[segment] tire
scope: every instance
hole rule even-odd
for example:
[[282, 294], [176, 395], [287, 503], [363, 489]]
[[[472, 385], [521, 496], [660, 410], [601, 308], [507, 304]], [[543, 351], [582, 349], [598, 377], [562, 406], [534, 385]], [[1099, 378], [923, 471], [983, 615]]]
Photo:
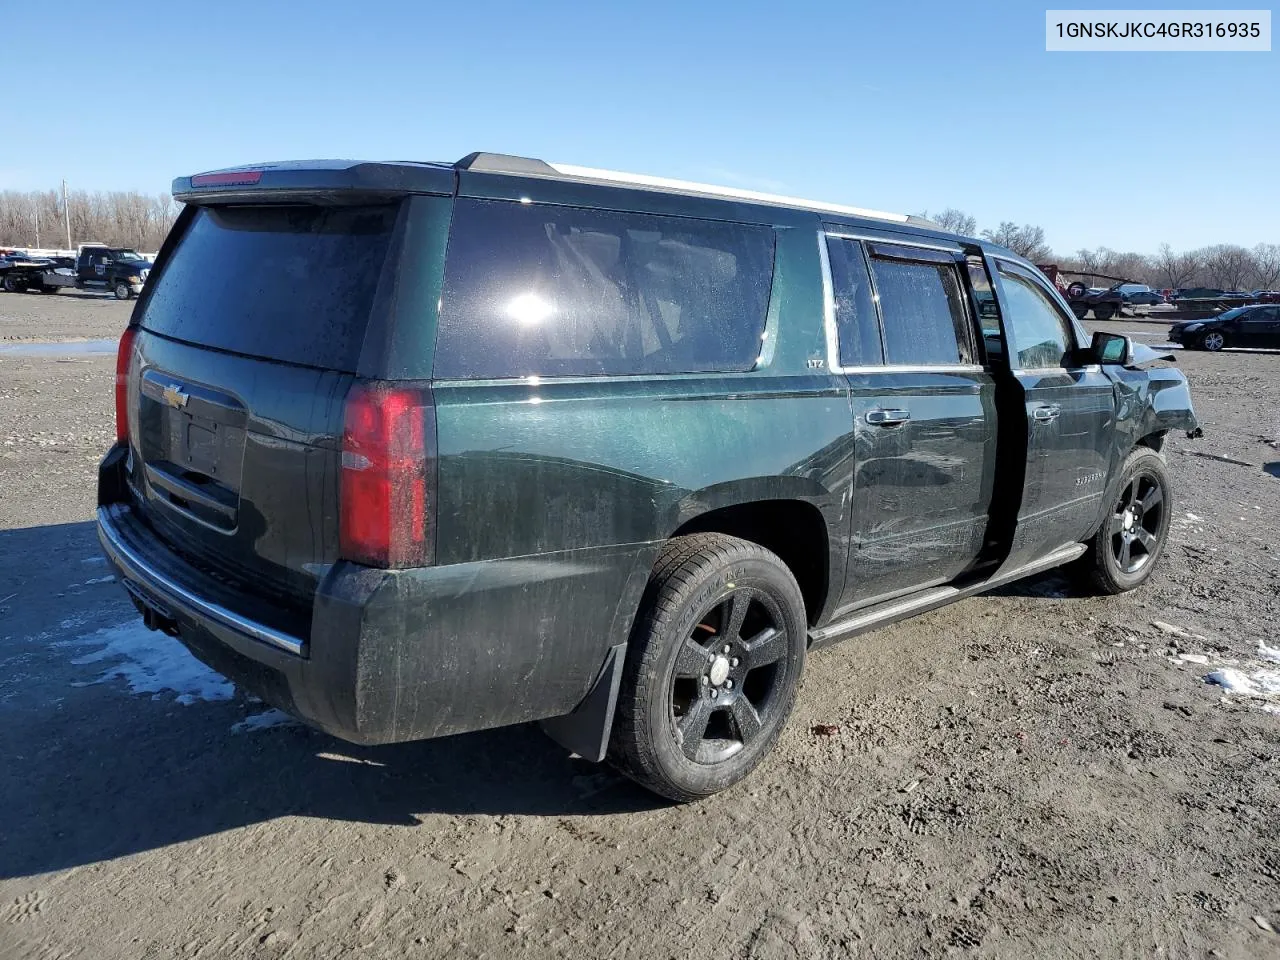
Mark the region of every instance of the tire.
[[1170, 479], [1164, 456], [1148, 447], [1138, 446], [1130, 453], [1123, 464], [1115, 502], [1107, 512], [1100, 527], [1088, 544], [1089, 549], [1078, 561], [1080, 571], [1086, 574], [1093, 587], [1105, 594], [1118, 594], [1136, 589], [1150, 578], [1165, 548], [1171, 523], [1173, 505]]
[[1095, 320], [1102, 321], [1110, 320], [1117, 314], [1117, 309], [1115, 305], [1110, 303], [1097, 303], [1092, 306]]
[[23, 292], [24, 287], [19, 285], [15, 277], [7, 273], [3, 279], [3, 288], [6, 292], [15, 293]]
[[1070, 301], [1070, 306], [1075, 317], [1080, 320], [1083, 320], [1089, 311], [1089, 306], [1083, 302], [1077, 301]]
[[128, 300], [133, 296], [132, 291], [126, 282], [120, 281], [115, 284], [113, 288], [113, 293], [116, 300]]
[[807, 625], [803, 597], [793, 575], [778, 557], [757, 544], [720, 534], [697, 534], [669, 540], [652, 571], [628, 647], [607, 757], [620, 772], [661, 796], [684, 803], [720, 792], [747, 776], [773, 747], [794, 705], [807, 653]]
[[1221, 351], [1227, 345], [1226, 336], [1222, 331], [1216, 330], [1210, 330], [1203, 334], [1199, 342], [1200, 347], [1206, 351], [1215, 352]]

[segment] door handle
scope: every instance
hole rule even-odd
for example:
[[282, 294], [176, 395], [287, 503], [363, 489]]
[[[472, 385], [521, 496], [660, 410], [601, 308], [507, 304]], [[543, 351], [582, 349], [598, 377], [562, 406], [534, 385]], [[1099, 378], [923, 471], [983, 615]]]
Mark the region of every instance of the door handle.
[[865, 412], [864, 419], [868, 424], [878, 426], [891, 426], [901, 424], [910, 419], [910, 411], [903, 409], [888, 409], [878, 408]]
[[1039, 406], [1033, 409], [1032, 414], [1034, 420], [1041, 422], [1050, 422], [1056, 419], [1060, 413], [1060, 405], [1049, 405]]

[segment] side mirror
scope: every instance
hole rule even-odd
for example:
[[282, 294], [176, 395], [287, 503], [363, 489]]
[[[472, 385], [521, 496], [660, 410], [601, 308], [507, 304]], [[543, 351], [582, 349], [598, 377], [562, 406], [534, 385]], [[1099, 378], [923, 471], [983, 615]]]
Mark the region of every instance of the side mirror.
[[1133, 344], [1129, 337], [1100, 331], [1093, 334], [1091, 345], [1091, 351], [1096, 362], [1103, 364], [1118, 364], [1122, 366], [1128, 366], [1132, 363], [1133, 355]]

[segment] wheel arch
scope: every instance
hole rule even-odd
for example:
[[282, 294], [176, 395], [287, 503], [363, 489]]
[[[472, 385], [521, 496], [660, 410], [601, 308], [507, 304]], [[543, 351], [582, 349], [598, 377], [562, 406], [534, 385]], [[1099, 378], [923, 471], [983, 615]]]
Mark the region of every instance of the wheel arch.
[[819, 508], [807, 499], [769, 498], [721, 505], [704, 511], [686, 520], [671, 533], [672, 537], [696, 533], [717, 533], [740, 538], [757, 544], [778, 556], [795, 577], [805, 601], [805, 614], [810, 628], [823, 621], [831, 598], [838, 594], [832, 587], [836, 576], [844, 577], [844, 564], [833, 557], [833, 544], [828, 521]]
[[[678, 514], [683, 518], [666, 539], [653, 543], [639, 556], [614, 615], [611, 637], [618, 642], [607, 648], [595, 680], [572, 713], [539, 721], [544, 732], [559, 745], [594, 763], [604, 759], [615, 715], [620, 681], [629, 642], [649, 590], [649, 576], [662, 554], [662, 547], [676, 537], [697, 533], [718, 533], [753, 542], [777, 555], [797, 579], [805, 605], [805, 616], [809, 627], [825, 622], [839, 591], [832, 586], [843, 583], [845, 539], [829, 534], [831, 522], [815, 502], [804, 496], [745, 499], [732, 496], [729, 490], [708, 490], [682, 504]], [[808, 493], [813, 493], [806, 481], [791, 477]]]
[[1152, 431], [1138, 438], [1133, 446], [1137, 447], [1140, 446], [1147, 447], [1158, 453], [1162, 452], [1169, 430], [1166, 428]]

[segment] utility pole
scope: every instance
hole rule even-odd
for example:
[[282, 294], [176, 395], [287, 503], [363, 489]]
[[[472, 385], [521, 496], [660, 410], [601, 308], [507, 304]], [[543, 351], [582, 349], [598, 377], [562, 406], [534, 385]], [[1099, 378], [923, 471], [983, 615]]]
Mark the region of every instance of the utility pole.
[[64, 212], [64, 220], [66, 231], [67, 250], [73, 250], [71, 239], [71, 231], [69, 219], [69, 209], [67, 189], [67, 184], [65, 178], [62, 181], [63, 206]]

